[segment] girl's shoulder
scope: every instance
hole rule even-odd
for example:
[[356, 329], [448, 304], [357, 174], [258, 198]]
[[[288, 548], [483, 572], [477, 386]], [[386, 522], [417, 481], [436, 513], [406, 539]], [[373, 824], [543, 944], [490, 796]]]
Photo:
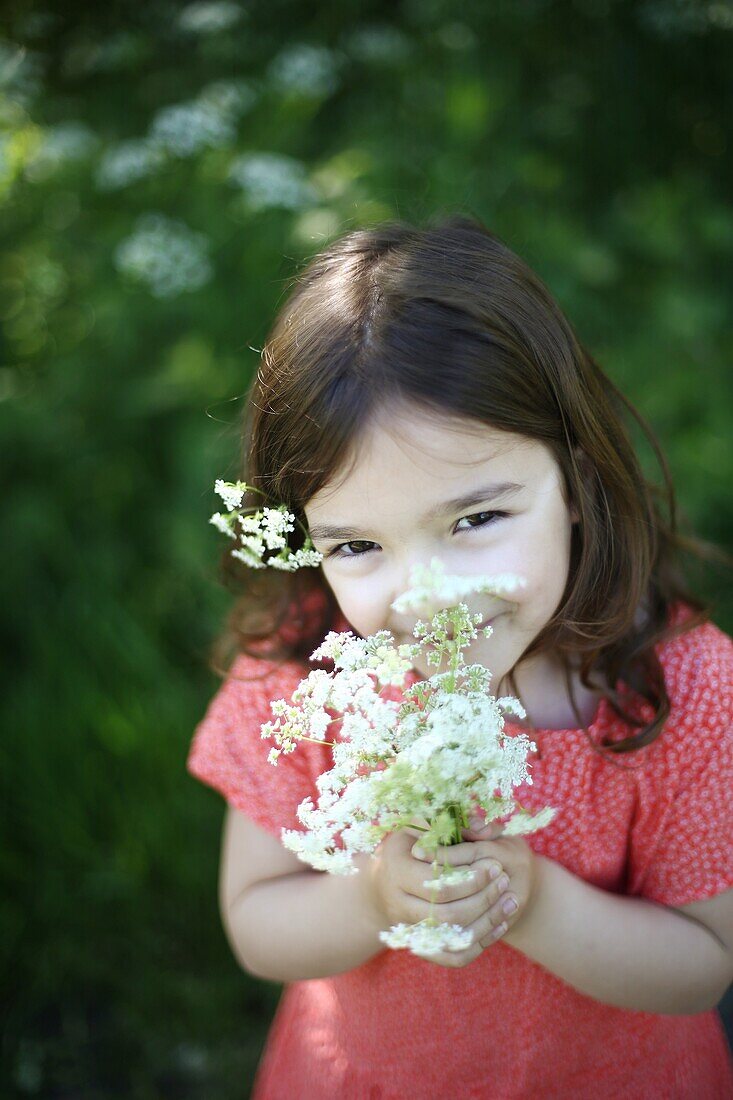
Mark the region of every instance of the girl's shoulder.
[[[258, 643], [250, 643], [250, 653], [239, 652], [234, 658], [226, 675], [209, 704], [205, 720], [206, 728], [220, 726], [235, 727], [241, 731], [243, 724], [253, 728], [272, 717], [270, 702], [278, 697], [289, 699], [296, 686], [320, 665], [313, 662], [294, 657], [284, 659], [273, 656], [277, 643], [297, 641], [298, 630], [293, 624], [295, 611], [291, 612], [274, 637]], [[319, 593], [300, 604], [300, 612], [307, 615], [319, 613], [323, 604]], [[333, 618], [330, 629], [338, 631], [346, 631], [351, 627], [338, 612]]]
[[[671, 706], [671, 717], [696, 723], [704, 727], [733, 721], [733, 639], [712, 621], [707, 621], [658, 644], [655, 648], [664, 673], [665, 683]], [[687, 604], [677, 603], [671, 610], [669, 621], [670, 627], [677, 627], [692, 617], [693, 611]]]
[[[661, 733], [652, 743], [629, 755], [640, 758], [633, 774], [635, 785], [634, 808], [628, 843], [628, 893], [641, 895], [665, 905], [678, 906], [709, 898], [733, 887], [733, 847], [730, 842], [733, 819], [730, 791], [733, 784], [733, 639], [710, 620], [655, 646], [664, 674], [671, 709]], [[690, 607], [676, 606], [669, 623], [675, 625], [693, 615]]]
[[[662, 669], [669, 703], [669, 712], [660, 734], [647, 745], [631, 754], [638, 769], [635, 774], [639, 783], [673, 787], [683, 782], [685, 775], [705, 767], [727, 770], [733, 767], [733, 639], [711, 620], [654, 645]], [[610, 740], [619, 740], [628, 735], [629, 727], [608, 708]], [[694, 611], [686, 604], [676, 604], [667, 621], [672, 628], [692, 617]], [[645, 722], [653, 721], [655, 710], [649, 702], [632, 701], [629, 709]]]
[[187, 773], [223, 796], [227, 803], [278, 838], [282, 828], [298, 828], [297, 807], [305, 797], [312, 795], [315, 777], [324, 769], [321, 747], [307, 743], [299, 744], [295, 752], [281, 757], [273, 765], [268, 758], [275, 741], [262, 737], [262, 725], [275, 719], [270, 703], [280, 698], [290, 703], [292, 693], [309, 671], [300, 661], [277, 662], [240, 653], [234, 660], [227, 676], [212, 698], [194, 732], [186, 762]]

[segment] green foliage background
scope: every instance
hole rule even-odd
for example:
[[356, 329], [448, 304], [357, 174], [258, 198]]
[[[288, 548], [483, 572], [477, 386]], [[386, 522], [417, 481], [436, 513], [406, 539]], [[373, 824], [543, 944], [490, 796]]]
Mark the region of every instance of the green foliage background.
[[[395, 216], [422, 222], [436, 212], [462, 210], [477, 215], [540, 273], [601, 365], [648, 419], [669, 459], [683, 516], [700, 536], [732, 550], [731, 480], [733, 204], [732, 82], [733, 4], [677, 0], [502, 0], [305, 3], [297, 2], [49, 6], [8, 3], [0, 52], [0, 321], [0, 455], [4, 478], [2, 596], [4, 656], [2, 798], [4, 824], [0, 951], [13, 994], [3, 1027], [1, 1095], [79, 1098], [242, 1097], [248, 1088], [280, 987], [244, 976], [226, 947], [215, 901], [222, 802], [184, 773], [190, 737], [218, 683], [204, 663], [230, 599], [216, 584], [221, 538], [206, 521], [215, 507], [213, 480], [235, 474], [241, 399], [289, 277], [319, 246], [347, 230]], [[194, 241], [151, 243], [126, 265], [119, 250], [152, 211], [182, 226]], [[695, 578], [722, 629], [733, 633], [731, 574], [706, 565]], [[204, 98], [210, 112], [172, 124], [164, 109]], [[646, 471], [661, 480], [651, 452], [639, 441]], [[287, 160], [238, 160], [268, 153]]]

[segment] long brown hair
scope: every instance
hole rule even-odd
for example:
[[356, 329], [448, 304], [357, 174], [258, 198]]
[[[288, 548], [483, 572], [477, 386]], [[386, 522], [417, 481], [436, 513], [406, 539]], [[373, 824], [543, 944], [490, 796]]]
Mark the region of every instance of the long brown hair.
[[[550, 650], [558, 654], [580, 727], [570, 676], [570, 659], [576, 662], [585, 688], [592, 673], [599, 673], [612, 708], [639, 732], [603, 747], [620, 754], [647, 745], [660, 734], [671, 707], [655, 645], [710, 620], [711, 609], [688, 591], [678, 560], [682, 552], [731, 564], [727, 555], [711, 544], [678, 534], [674, 491], [667, 463], [651, 429], [584, 348], [548, 289], [527, 264], [475, 218], [455, 213], [423, 229], [396, 221], [348, 233], [314, 256], [298, 276], [269, 333], [245, 409], [241, 478], [265, 495], [247, 495], [244, 504], [286, 504], [305, 527], [305, 504], [355, 457], [355, 443], [378, 407], [401, 400], [426, 411], [473, 419], [544, 443], [562, 470], [566, 499], [574, 503], [581, 521], [572, 526], [571, 560], [566, 588], [557, 611], [522, 656]], [[240, 589], [224, 633], [213, 646], [210, 665], [220, 674], [231, 651], [305, 661], [330, 627], [339, 609], [320, 569], [304, 568], [294, 573], [249, 569], [232, 557], [229, 544], [222, 557], [222, 579]], [[623, 420], [626, 413], [635, 419], [651, 443], [663, 473], [664, 490], [646, 481]], [[616, 692], [618, 679], [653, 707], [654, 718], [647, 722], [628, 712], [628, 698]], [[680, 602], [690, 609], [687, 619], [670, 626], [670, 614]], [[303, 546], [303, 531], [296, 525], [289, 546]], [[516, 695], [513, 673], [507, 677]]]

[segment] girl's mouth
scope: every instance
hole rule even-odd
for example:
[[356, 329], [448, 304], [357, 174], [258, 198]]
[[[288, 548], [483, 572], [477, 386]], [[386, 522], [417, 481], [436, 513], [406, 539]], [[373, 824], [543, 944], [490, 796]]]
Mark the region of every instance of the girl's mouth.
[[482, 636], [482, 632], [486, 626], [490, 626], [494, 627], [494, 625], [499, 618], [504, 614], [500, 612], [500, 614], [482, 622], [476, 626], [477, 635], [480, 637]]

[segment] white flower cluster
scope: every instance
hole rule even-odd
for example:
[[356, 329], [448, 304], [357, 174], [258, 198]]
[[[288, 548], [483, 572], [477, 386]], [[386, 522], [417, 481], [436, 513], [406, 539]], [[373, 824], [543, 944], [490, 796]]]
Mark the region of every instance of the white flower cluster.
[[92, 130], [83, 122], [69, 121], [50, 127], [43, 132], [39, 146], [28, 160], [25, 171], [26, 177], [35, 182], [45, 180], [68, 163], [83, 160], [91, 154], [98, 143], [98, 139]]
[[[342, 874], [357, 873], [352, 857], [357, 852], [373, 852], [384, 836], [398, 828], [425, 821], [420, 846], [428, 852], [460, 840], [470, 812], [482, 807], [488, 821], [511, 814], [504, 833], [522, 835], [547, 825], [555, 813], [549, 806], [533, 815], [516, 805], [512, 789], [524, 782], [531, 784], [527, 754], [535, 747], [525, 734], [505, 735], [503, 711], [526, 717], [521, 703], [513, 697], [494, 698], [489, 692], [491, 674], [484, 666], [463, 664], [462, 651], [476, 635], [475, 624], [481, 616], [471, 616], [464, 602], [438, 613], [424, 633], [449, 660], [450, 670], [418, 682], [403, 692], [401, 703], [382, 698], [380, 689], [390, 684], [401, 686], [422, 644], [395, 646], [389, 630], [362, 639], [348, 632], [331, 632], [311, 655], [313, 661], [333, 660], [334, 671], [312, 670], [287, 700], [272, 701], [273, 721], [263, 724], [260, 735], [275, 742], [267, 758], [275, 765], [280, 754], [293, 752], [300, 740], [331, 744], [334, 767], [317, 778], [318, 804], [306, 797], [296, 812], [306, 831], [283, 829], [283, 845], [317, 869]], [[412, 570], [412, 588], [391, 606], [410, 606], [428, 591], [432, 599], [457, 590], [503, 594], [523, 586], [522, 578], [506, 574], [470, 578], [446, 576], [435, 558], [429, 570]], [[439, 925], [431, 918], [412, 928], [398, 926], [380, 936], [391, 947], [407, 947], [420, 955], [466, 945], [464, 930]], [[428, 881], [433, 888], [468, 876], [466, 871], [445, 866], [442, 874]], [[328, 726], [340, 719], [340, 739], [327, 741]], [[441, 626], [447, 621], [453, 630], [451, 638]]]
[[183, 30], [191, 33], [204, 34], [211, 34], [231, 28], [241, 19], [244, 13], [240, 6], [227, 0], [208, 0], [208, 2], [197, 2], [187, 5], [179, 14], [177, 20], [178, 26]]
[[[291, 572], [301, 567], [319, 565], [323, 556], [313, 548], [312, 543], [307, 536], [304, 546], [293, 552], [287, 547], [287, 534], [294, 530], [295, 518], [283, 504], [275, 508], [265, 507], [246, 516], [239, 511], [245, 492], [252, 488], [241, 481], [233, 483], [217, 479], [213, 488], [229, 510], [226, 515], [216, 511], [208, 521], [224, 534], [238, 542], [239, 546], [231, 551], [231, 555], [250, 567], [258, 569], [269, 567]], [[278, 554], [265, 559], [266, 550], [278, 550]]]
[[158, 214], [145, 214], [138, 219], [133, 234], [119, 244], [114, 254], [114, 262], [119, 270], [147, 285], [153, 295], [162, 298], [174, 297], [182, 292], [195, 290], [206, 284], [212, 276], [213, 270], [206, 251], [207, 241], [203, 234], [194, 232], [182, 223]]
[[146, 139], [133, 139], [121, 142], [107, 150], [102, 157], [98, 166], [95, 179], [98, 187], [103, 190], [111, 190], [120, 188], [151, 175], [163, 164], [165, 157], [161, 148]]
[[428, 918], [413, 925], [401, 923], [392, 927], [389, 931], [380, 933], [381, 941], [393, 949], [406, 948], [416, 955], [429, 957], [434, 954], [444, 951], [460, 951], [470, 946], [473, 939], [471, 932], [456, 924], [434, 923]]
[[176, 156], [185, 157], [197, 153], [206, 148], [215, 148], [232, 144], [236, 135], [236, 129], [231, 119], [213, 104], [194, 100], [165, 107], [158, 111], [151, 124], [150, 136], [153, 143]]
[[3, 97], [2, 107], [3, 120], [6, 124], [13, 116], [12, 105], [17, 104], [20, 108], [28, 109], [34, 100], [41, 94], [42, 84], [43, 66], [40, 54], [29, 51], [26, 45], [12, 42], [5, 37], [0, 42], [0, 91]]
[[475, 879], [475, 872], [471, 867], [451, 867], [440, 874], [430, 879], [422, 881], [424, 886], [433, 888], [437, 887], [450, 886], [466, 882]]
[[248, 206], [254, 210], [276, 207], [297, 210], [318, 200], [317, 190], [307, 181], [305, 167], [297, 160], [284, 154], [248, 152], [234, 159], [229, 167], [228, 178], [231, 183], [240, 187], [245, 194]]
[[388, 24], [374, 24], [357, 27], [349, 34], [345, 43], [345, 47], [349, 54], [359, 60], [366, 63], [374, 62], [388, 64], [393, 64], [405, 61], [411, 52], [411, 43], [409, 38], [395, 26]]
[[646, 26], [661, 37], [667, 39], [682, 38], [692, 35], [699, 35], [707, 33], [711, 27], [727, 30], [733, 29], [733, 11], [729, 2], [725, 3], [716, 2], [696, 3], [691, 0], [650, 0], [639, 8], [640, 16]]
[[249, 83], [243, 80], [214, 81], [204, 87], [194, 100], [164, 107], [153, 118], [147, 135], [142, 138], [123, 141], [109, 147], [100, 159], [95, 178], [97, 186], [103, 190], [119, 189], [155, 173], [170, 159], [192, 156], [208, 148], [216, 148], [232, 144], [236, 138], [238, 117], [248, 110], [256, 100], [257, 94]]
[[234, 80], [218, 80], [205, 86], [200, 92], [197, 98], [197, 102], [214, 107], [231, 118], [242, 114], [251, 108], [257, 99], [258, 94], [250, 83], [242, 78]]
[[338, 70], [341, 59], [340, 55], [326, 47], [312, 45], [305, 43], [297, 43], [285, 47], [268, 65], [267, 76], [276, 89], [285, 93], [295, 93], [306, 96], [323, 97], [334, 92], [339, 85]]
[[311, 654], [311, 659], [321, 661], [328, 658], [344, 670], [365, 669], [373, 671], [381, 684], [403, 685], [405, 673], [411, 668], [411, 660], [417, 656], [421, 647], [417, 645], [400, 646], [395, 650], [391, 633], [385, 629], [365, 639], [357, 638], [350, 632], [339, 633], [331, 631], [317, 649]]
[[424, 604], [431, 603], [437, 598], [444, 602], [443, 606], [453, 606], [465, 596], [474, 592], [491, 592], [499, 596], [510, 596], [520, 589], [526, 587], [526, 579], [510, 573], [495, 574], [486, 579], [486, 584], [482, 588], [480, 578], [468, 576], [446, 576], [440, 560], [434, 557], [428, 567], [418, 566], [412, 572], [413, 584], [409, 591], [398, 597], [393, 606], [400, 613], [407, 611], [419, 611]]

